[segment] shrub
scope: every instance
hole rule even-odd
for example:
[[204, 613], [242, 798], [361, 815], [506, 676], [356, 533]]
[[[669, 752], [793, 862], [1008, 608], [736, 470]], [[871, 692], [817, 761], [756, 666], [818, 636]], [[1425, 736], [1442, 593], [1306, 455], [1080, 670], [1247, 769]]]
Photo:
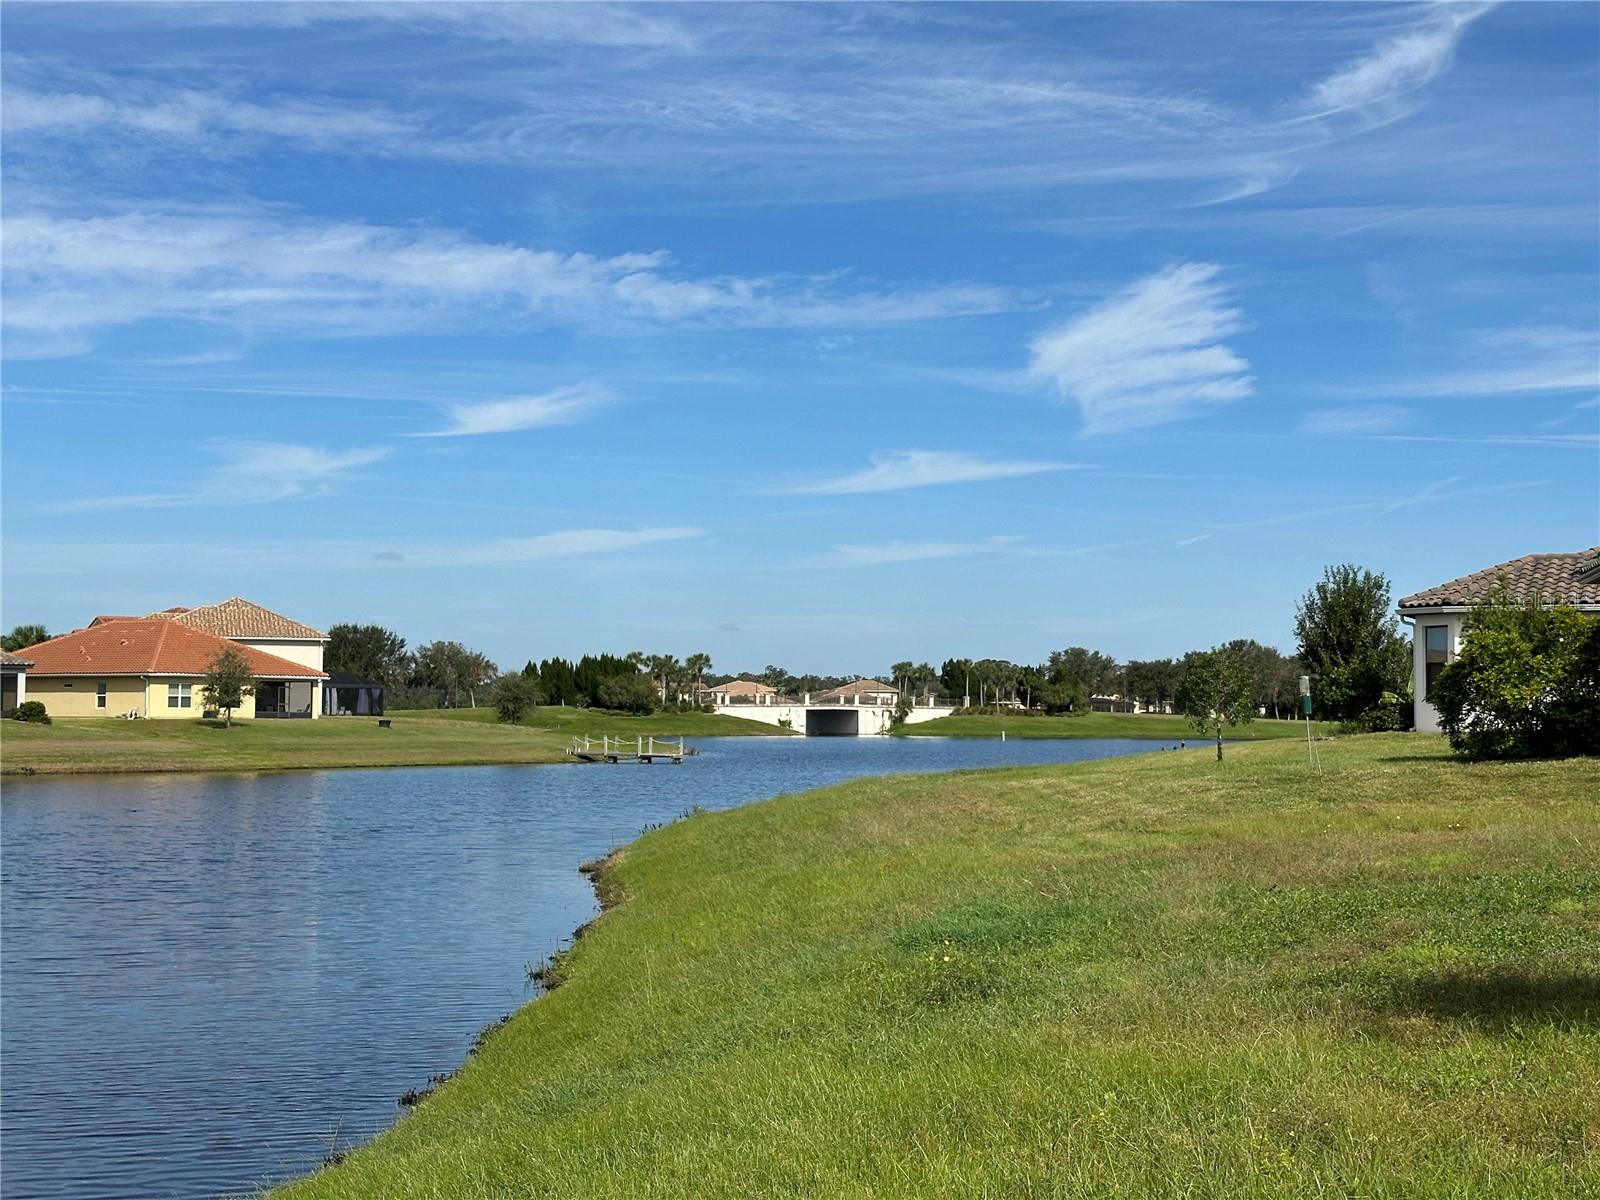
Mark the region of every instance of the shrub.
[[1453, 749], [1467, 757], [1502, 759], [1600, 754], [1600, 621], [1563, 604], [1547, 608], [1535, 600], [1519, 605], [1500, 593], [1468, 615], [1460, 654], [1438, 675], [1429, 698], [1439, 711], [1441, 725]]
[[29, 700], [19, 704], [14, 711], [13, 716], [15, 720], [26, 723], [48, 724], [52, 723], [45, 706], [42, 702], [35, 700]]
[[1337, 730], [1343, 734], [1378, 732], [1399, 732], [1412, 730], [1414, 722], [1414, 709], [1410, 698], [1386, 692], [1381, 701], [1355, 718], [1341, 723]]
[[598, 686], [598, 698], [601, 706], [609, 709], [638, 714], [647, 714], [655, 710], [657, 699], [656, 689], [648, 677], [640, 674], [612, 676], [602, 679]]
[[499, 678], [493, 686], [489, 698], [501, 722], [517, 723], [522, 717], [535, 709], [540, 699], [537, 678], [521, 673], [513, 673]]

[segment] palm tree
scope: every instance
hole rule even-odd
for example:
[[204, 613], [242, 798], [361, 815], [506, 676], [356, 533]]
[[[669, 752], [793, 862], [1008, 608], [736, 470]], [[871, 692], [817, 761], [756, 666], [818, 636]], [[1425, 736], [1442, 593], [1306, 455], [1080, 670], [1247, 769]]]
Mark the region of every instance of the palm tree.
[[895, 687], [903, 692], [911, 690], [911, 677], [915, 665], [909, 661], [902, 661], [894, 664], [891, 668], [891, 679]]
[[703, 685], [703, 675], [713, 667], [711, 655], [701, 652], [689, 655], [685, 661], [685, 668], [693, 677], [695, 683]]

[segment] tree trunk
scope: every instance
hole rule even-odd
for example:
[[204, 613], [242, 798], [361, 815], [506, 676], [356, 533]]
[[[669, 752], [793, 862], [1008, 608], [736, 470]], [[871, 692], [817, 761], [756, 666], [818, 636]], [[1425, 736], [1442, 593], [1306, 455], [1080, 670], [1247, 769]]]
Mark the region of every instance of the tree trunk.
[[1222, 727], [1219, 723], [1217, 727], [1216, 748], [1216, 758], [1219, 763], [1223, 761], [1223, 748]]

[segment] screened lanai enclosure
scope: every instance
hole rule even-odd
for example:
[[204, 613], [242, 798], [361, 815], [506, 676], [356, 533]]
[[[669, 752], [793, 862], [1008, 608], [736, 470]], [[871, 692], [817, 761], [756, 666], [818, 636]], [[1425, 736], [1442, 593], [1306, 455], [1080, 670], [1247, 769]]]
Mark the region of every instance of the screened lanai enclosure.
[[364, 679], [349, 672], [331, 671], [323, 690], [323, 715], [382, 715], [384, 711], [384, 684]]

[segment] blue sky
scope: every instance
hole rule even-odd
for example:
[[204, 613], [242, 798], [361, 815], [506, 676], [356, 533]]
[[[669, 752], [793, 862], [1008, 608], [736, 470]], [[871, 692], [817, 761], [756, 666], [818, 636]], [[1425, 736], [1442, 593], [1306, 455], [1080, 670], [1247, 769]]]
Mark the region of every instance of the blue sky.
[[4, 620], [71, 628], [97, 612], [138, 612], [241, 594], [314, 624], [379, 620], [413, 641], [458, 637], [505, 663], [590, 649], [710, 652], [719, 667], [882, 673], [891, 661], [963, 655], [1033, 661], [1068, 643], [1144, 658], [1246, 636], [1289, 647], [1294, 603], [1328, 562], [1355, 561], [1388, 574], [1399, 595], [1520, 554], [1600, 543], [1600, 9], [1592, 5], [714, 6], [8, 4], [4, 6]]

